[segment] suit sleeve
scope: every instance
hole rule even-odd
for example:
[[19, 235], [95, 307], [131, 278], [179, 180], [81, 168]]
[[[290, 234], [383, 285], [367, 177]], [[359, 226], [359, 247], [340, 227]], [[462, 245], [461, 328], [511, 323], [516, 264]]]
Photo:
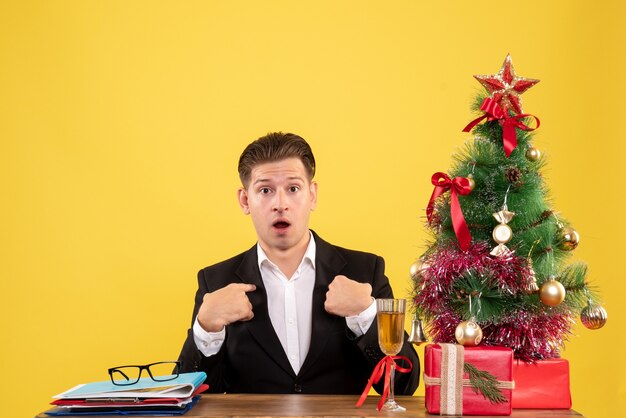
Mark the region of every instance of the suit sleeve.
[[204, 270], [200, 270], [198, 274], [198, 289], [195, 296], [195, 303], [191, 321], [191, 326], [187, 331], [187, 335], [178, 360], [182, 362], [181, 372], [192, 372], [203, 371], [208, 375], [205, 381], [209, 386], [209, 392], [224, 392], [223, 375], [225, 351], [225, 344], [222, 344], [220, 351], [214, 355], [206, 357], [199, 351], [194, 341], [193, 330], [193, 323], [194, 323], [205, 294], [213, 290], [208, 288], [208, 281]]
[[[408, 358], [411, 362], [413, 367], [410, 373], [395, 373], [395, 394], [400, 395], [412, 395], [419, 385], [420, 367], [419, 358], [411, 343], [408, 342], [408, 335], [405, 331], [403, 347], [398, 355]], [[366, 334], [355, 339], [355, 343], [363, 353], [370, 365], [373, 371], [374, 366], [386, 355], [380, 349], [378, 343], [378, 334], [376, 322], [370, 327]], [[372, 283], [372, 296], [375, 298], [394, 298], [393, 293], [388, 279], [384, 273], [384, 262], [383, 258], [376, 256]], [[383, 379], [374, 387], [379, 394], [383, 392]], [[406, 367], [408, 366], [402, 362], [401, 366]]]

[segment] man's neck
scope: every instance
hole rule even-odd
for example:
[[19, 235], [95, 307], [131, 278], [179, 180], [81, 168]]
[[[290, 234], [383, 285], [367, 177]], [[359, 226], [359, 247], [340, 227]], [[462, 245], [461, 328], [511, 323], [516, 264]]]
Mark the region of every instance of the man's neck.
[[309, 232], [305, 238], [300, 241], [296, 246], [284, 250], [277, 248], [267, 248], [261, 244], [261, 246], [268, 259], [279, 268], [282, 273], [289, 279], [291, 278], [298, 268], [308, 247], [309, 241], [312, 238]]

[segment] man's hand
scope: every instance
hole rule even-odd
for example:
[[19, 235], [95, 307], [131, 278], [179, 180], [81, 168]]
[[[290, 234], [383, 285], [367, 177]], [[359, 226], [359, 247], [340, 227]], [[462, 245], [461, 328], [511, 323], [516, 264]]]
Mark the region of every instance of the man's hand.
[[197, 319], [201, 327], [208, 332], [219, 332], [228, 324], [238, 321], [246, 321], [252, 319], [254, 315], [252, 310], [252, 306], [246, 294], [257, 289], [255, 285], [239, 283], [232, 283], [227, 286], [210, 293], [204, 295], [202, 304], [199, 309]]
[[371, 305], [372, 301], [371, 293], [372, 289], [371, 285], [367, 283], [362, 283], [352, 280], [347, 277], [342, 275], [337, 275], [329, 286], [329, 290], [326, 294], [325, 309], [328, 313], [344, 317], [355, 316], [361, 313]]

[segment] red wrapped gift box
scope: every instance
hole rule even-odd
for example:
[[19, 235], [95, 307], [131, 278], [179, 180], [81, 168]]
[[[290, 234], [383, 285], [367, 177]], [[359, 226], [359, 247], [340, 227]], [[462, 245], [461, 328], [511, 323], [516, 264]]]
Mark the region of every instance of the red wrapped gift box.
[[[464, 363], [469, 363], [479, 370], [487, 371], [495, 377], [501, 386], [500, 391], [507, 401], [502, 403], [493, 403], [479, 392], [477, 395], [467, 381], [468, 376], [463, 374], [462, 362], [452, 357], [460, 355], [452, 353], [453, 349], [460, 350], [462, 346], [446, 344], [445, 354], [443, 354], [443, 344], [430, 344], [425, 347], [424, 373], [425, 389], [425, 402], [427, 411], [432, 414], [461, 415], [510, 415], [512, 407], [511, 403], [513, 380], [512, 375], [513, 353], [511, 349], [503, 347], [490, 347], [484, 346], [463, 348]], [[460, 368], [460, 374], [464, 379], [461, 390], [457, 381], [451, 385], [450, 363], [456, 361]], [[444, 366], [448, 371], [444, 370], [442, 375], [442, 353], [444, 358]]]
[[540, 360], [533, 364], [529, 364], [515, 360], [513, 366], [513, 376], [515, 383], [515, 388], [513, 391], [513, 408], [540, 409], [570, 409], [572, 404], [570, 391], [569, 364], [567, 360], [563, 359], [552, 359], [548, 360]]

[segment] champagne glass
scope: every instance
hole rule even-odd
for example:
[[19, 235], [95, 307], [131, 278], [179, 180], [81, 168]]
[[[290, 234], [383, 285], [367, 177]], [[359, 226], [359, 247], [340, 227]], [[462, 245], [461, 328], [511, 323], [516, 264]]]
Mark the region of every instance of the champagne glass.
[[[376, 299], [377, 307], [378, 341], [381, 349], [383, 353], [389, 356], [397, 355], [400, 351], [404, 342], [404, 324], [406, 299]], [[394, 395], [394, 387], [395, 365], [396, 364], [392, 363], [390, 374], [390, 388], [388, 398], [380, 411], [405, 411], [406, 409], [395, 402]]]

